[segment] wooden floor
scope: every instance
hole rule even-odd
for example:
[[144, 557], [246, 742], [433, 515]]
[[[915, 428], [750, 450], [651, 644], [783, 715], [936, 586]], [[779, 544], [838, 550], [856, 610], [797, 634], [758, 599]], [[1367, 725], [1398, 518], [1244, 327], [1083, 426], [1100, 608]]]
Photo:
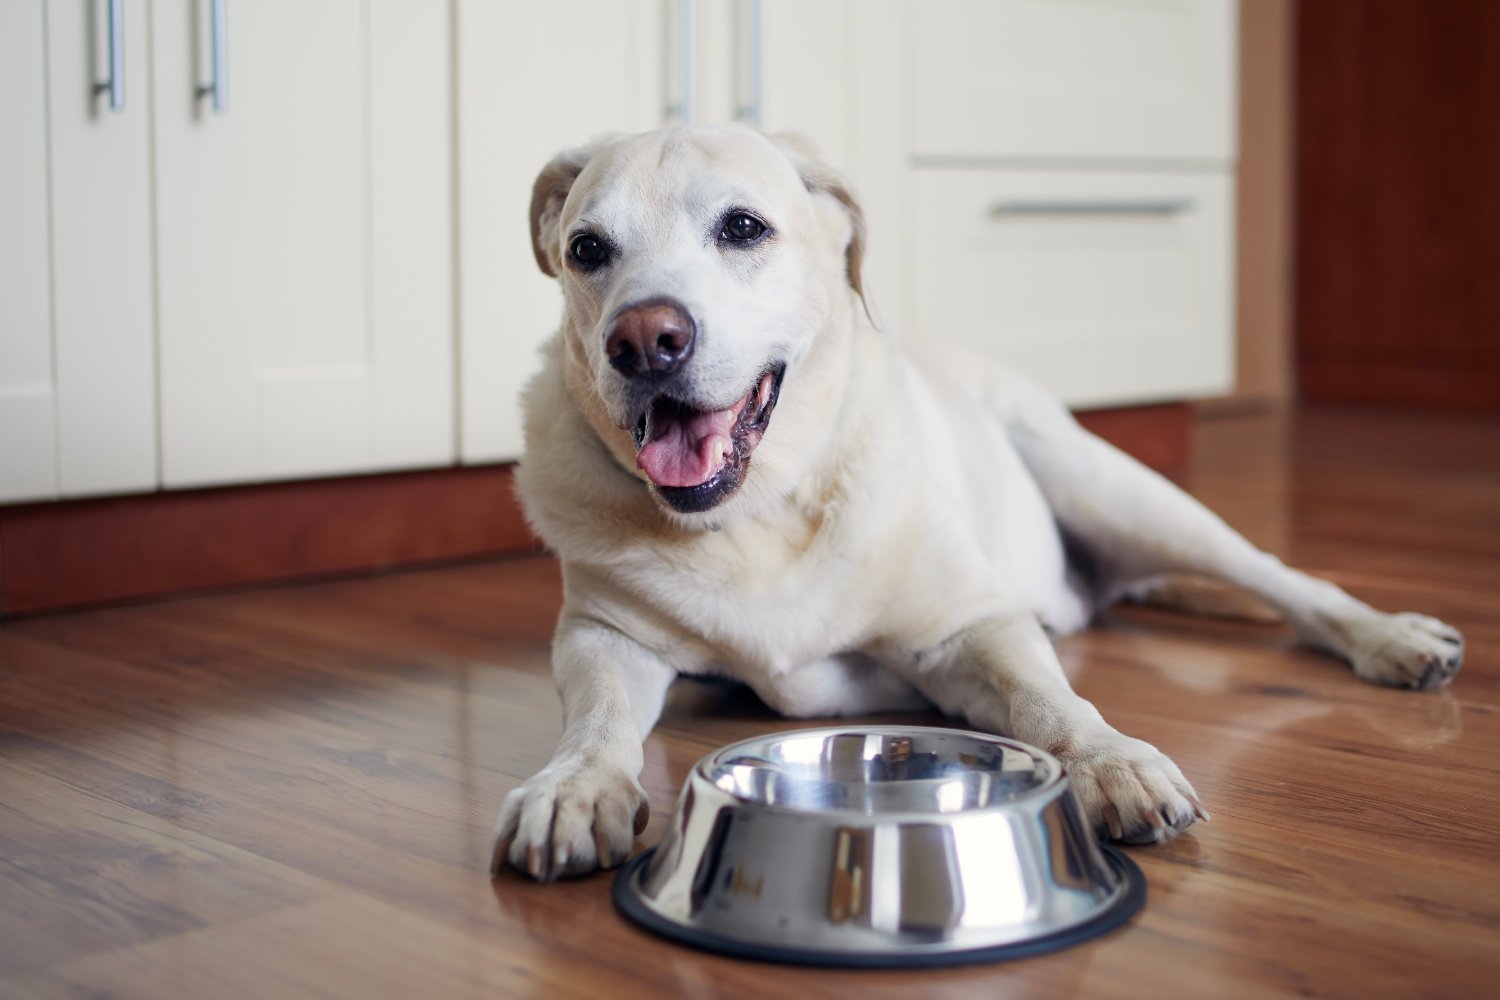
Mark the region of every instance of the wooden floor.
[[[930, 972], [854, 973], [779, 968], [704, 955], [654, 939], [616, 916], [606, 876], [541, 887], [516, 876], [486, 877], [490, 827], [504, 794], [546, 761], [560, 727], [546, 662], [559, 576], [547, 559], [514, 560], [18, 621], [0, 626], [0, 996], [300, 997], [999, 996], [1215, 997], [1285, 993], [1337, 996], [1490, 994], [1500, 974], [1500, 422], [1330, 411], [1308, 413], [1295, 427], [1270, 418], [1218, 418], [1199, 427], [1198, 460], [1183, 481], [1259, 542], [1380, 606], [1432, 612], [1466, 631], [1469, 664], [1449, 690], [1419, 695], [1364, 686], [1338, 664], [1292, 646], [1280, 628], [1123, 611], [1060, 647], [1074, 684], [1122, 730], [1155, 743], [1179, 761], [1215, 818], [1169, 846], [1132, 849], [1151, 886], [1146, 910], [1123, 930], [1070, 951], [1005, 965]], [[684, 683], [646, 749], [645, 785], [656, 813], [641, 842], [656, 840], [690, 761], [727, 740], [785, 726], [743, 693]]]

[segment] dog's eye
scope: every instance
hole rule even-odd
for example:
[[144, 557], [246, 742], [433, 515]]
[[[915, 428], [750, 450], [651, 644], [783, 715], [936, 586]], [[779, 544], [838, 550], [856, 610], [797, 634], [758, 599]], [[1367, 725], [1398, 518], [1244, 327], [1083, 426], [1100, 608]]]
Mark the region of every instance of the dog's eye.
[[610, 252], [607, 244], [595, 236], [588, 234], [581, 234], [573, 239], [570, 250], [573, 259], [583, 268], [590, 269], [598, 267], [607, 262]]
[[736, 213], [726, 218], [720, 235], [721, 239], [732, 242], [749, 242], [758, 239], [766, 230], [765, 225], [750, 215], [742, 213]]

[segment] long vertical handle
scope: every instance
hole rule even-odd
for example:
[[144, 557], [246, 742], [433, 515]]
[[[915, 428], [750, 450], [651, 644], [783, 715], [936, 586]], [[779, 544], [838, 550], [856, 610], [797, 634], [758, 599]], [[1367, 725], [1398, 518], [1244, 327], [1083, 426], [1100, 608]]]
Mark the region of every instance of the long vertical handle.
[[124, 73], [124, 45], [123, 0], [107, 0], [109, 78], [94, 84], [94, 93], [99, 94], [107, 93], [109, 109], [116, 112], [122, 111], [125, 106]]
[[696, 0], [679, 0], [679, 50], [680, 90], [678, 111], [681, 121], [686, 124], [693, 124], [696, 118], [697, 62]]
[[746, 43], [748, 66], [748, 92], [736, 115], [739, 119], [760, 128], [764, 123], [764, 0], [749, 0], [749, 19]]
[[195, 94], [199, 97], [210, 96], [214, 113], [223, 114], [227, 109], [227, 86], [228, 82], [227, 59], [227, 0], [209, 0], [212, 74], [211, 84], [197, 86]]

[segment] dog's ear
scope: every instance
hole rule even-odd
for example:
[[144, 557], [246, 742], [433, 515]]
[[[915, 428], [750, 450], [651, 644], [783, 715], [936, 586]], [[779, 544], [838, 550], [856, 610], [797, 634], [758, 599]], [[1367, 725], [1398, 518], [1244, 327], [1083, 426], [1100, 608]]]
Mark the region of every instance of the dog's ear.
[[558, 256], [560, 240], [558, 228], [563, 207], [575, 181], [592, 157], [606, 144], [607, 140], [601, 140], [589, 145], [560, 152], [541, 170], [534, 184], [530, 208], [530, 224], [534, 255], [540, 269], [549, 276], [558, 278], [562, 264]]
[[866, 224], [863, 210], [850, 185], [840, 174], [823, 161], [810, 141], [804, 137], [793, 133], [777, 133], [770, 136], [772, 140], [792, 162], [809, 191], [815, 195], [830, 198], [842, 208], [848, 222], [848, 232], [844, 248], [848, 283], [859, 297], [867, 316], [871, 314], [864, 294], [862, 268], [866, 245]]

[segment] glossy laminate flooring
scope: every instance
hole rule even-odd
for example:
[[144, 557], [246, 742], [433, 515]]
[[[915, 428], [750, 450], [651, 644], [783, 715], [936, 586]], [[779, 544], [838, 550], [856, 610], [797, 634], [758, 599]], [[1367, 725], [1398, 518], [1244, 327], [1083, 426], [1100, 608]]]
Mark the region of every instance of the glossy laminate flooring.
[[[1005, 965], [918, 972], [834, 972], [769, 966], [700, 954], [650, 937], [615, 915], [606, 876], [549, 885], [485, 876], [491, 825], [503, 795], [547, 760], [560, 728], [547, 651], [560, 591], [555, 564], [541, 557], [28, 619], [0, 625], [0, 995], [8, 997], [721, 997], [1226, 996], [1272, 994], [1450, 996], [1489, 994], [1500, 976], [1500, 422], [1317, 409], [1292, 421], [1262, 416], [1204, 420], [1186, 485], [1262, 545], [1384, 607], [1435, 613], [1466, 632], [1469, 662], [1451, 688], [1422, 695], [1364, 686], [1339, 664], [1293, 646], [1281, 628], [1123, 609], [1059, 647], [1073, 682], [1119, 729], [1157, 744], [1181, 763], [1215, 817], [1169, 846], [1131, 849], [1150, 879], [1147, 909], [1123, 930], [1069, 951]], [[684, 682], [646, 748], [645, 782], [655, 813], [641, 843], [657, 839], [689, 763], [722, 742], [789, 725], [735, 689]]]

